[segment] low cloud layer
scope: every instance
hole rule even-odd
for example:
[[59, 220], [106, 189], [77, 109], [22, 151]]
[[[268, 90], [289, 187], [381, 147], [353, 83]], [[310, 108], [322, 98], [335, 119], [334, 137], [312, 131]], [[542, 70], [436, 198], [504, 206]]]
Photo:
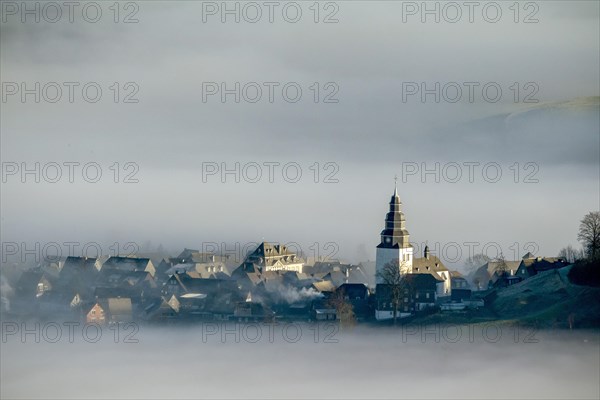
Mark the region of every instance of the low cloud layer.
[[[404, 176], [406, 162], [430, 169], [437, 163], [499, 163], [504, 177], [497, 183], [489, 183], [479, 174], [475, 181], [437, 182], [412, 174], [399, 188], [407, 216], [407, 226], [415, 242], [485, 242], [518, 243], [517, 255], [525, 253], [524, 243], [536, 242], [542, 255], [555, 255], [561, 247], [575, 243], [578, 221], [585, 213], [598, 207], [599, 54], [597, 4], [589, 2], [538, 3], [537, 23], [521, 23], [531, 11], [523, 2], [518, 24], [506, 6], [499, 23], [489, 23], [478, 14], [474, 23], [422, 22], [418, 13], [404, 21], [402, 3], [339, 2], [335, 24], [314, 23], [307, 4], [301, 22], [220, 23], [220, 14], [203, 21], [202, 2], [141, 2], [133, 24], [114, 23], [112, 11], [106, 9], [100, 22], [21, 23], [18, 13], [1, 25], [2, 81], [19, 83], [79, 82], [75, 102], [21, 102], [17, 93], [1, 105], [1, 161], [19, 163], [95, 162], [102, 166], [102, 180], [94, 185], [79, 178], [73, 182], [21, 182], [20, 174], [8, 176], [1, 193], [3, 240], [20, 242], [76, 241], [162, 243], [177, 253], [183, 246], [200, 247], [203, 242], [295, 241], [303, 244], [337, 242], [340, 256], [355, 261], [373, 257], [395, 175]], [[251, 82], [279, 82], [278, 90], [291, 81], [303, 88], [302, 100], [289, 103], [279, 93], [272, 104], [268, 100], [235, 102], [230, 94], [224, 104], [218, 94], [203, 102], [203, 83], [224, 83], [229, 88]], [[220, 173], [203, 181], [203, 164], [210, 161], [231, 169], [238, 163], [299, 163], [303, 179], [291, 184], [279, 174], [273, 183], [266, 178], [266, 168], [259, 183], [221, 179]], [[464, 90], [458, 102], [447, 101], [449, 94], [406, 96], [406, 83], [442, 88], [453, 82], [465, 89], [465, 82], [478, 82], [472, 103]], [[102, 101], [91, 103], [81, 100], [81, 86], [94, 81], [103, 89]], [[496, 103], [486, 100], [481, 89], [489, 82], [499, 86], [503, 95]], [[526, 163], [535, 163], [537, 184], [523, 184]], [[337, 165], [336, 183], [325, 183], [327, 162]], [[126, 163], [135, 163], [137, 184], [122, 183], [129, 172]], [[134, 82], [139, 103], [123, 103], [124, 96], [132, 93]], [[335, 92], [336, 103], [324, 103], [325, 96]], [[114, 101], [114, 83], [118, 82], [119, 102]], [[516, 163], [520, 173], [516, 180], [511, 166]], [[118, 183], [114, 183], [115, 163], [119, 172]], [[528, 94], [538, 103], [524, 103]]]

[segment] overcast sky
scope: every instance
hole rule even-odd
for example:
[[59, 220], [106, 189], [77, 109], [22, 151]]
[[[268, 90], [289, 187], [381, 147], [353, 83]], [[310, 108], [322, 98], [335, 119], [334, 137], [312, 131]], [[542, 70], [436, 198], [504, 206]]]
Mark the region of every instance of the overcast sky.
[[[40, 11], [40, 22], [3, 2], [1, 32], [1, 72], [2, 242], [150, 242], [175, 250], [208, 242], [257, 242], [262, 240], [300, 243], [306, 252], [313, 241], [326, 254], [328, 241], [338, 245], [337, 256], [354, 261], [373, 260], [396, 175], [412, 242], [441, 248], [457, 242], [465, 259], [470, 245], [480, 250], [487, 242], [499, 243], [508, 259], [522, 256], [533, 241], [537, 255], [554, 256], [562, 246], [575, 243], [579, 221], [587, 212], [599, 209], [599, 7], [597, 2], [520, 2], [518, 17], [510, 2], [499, 2], [503, 16], [494, 24], [495, 9], [476, 8], [470, 23], [467, 8], [454, 24], [455, 10], [440, 8], [440, 23], [414, 9], [411, 2], [368, 1], [320, 3], [317, 24], [313, 2], [297, 2], [303, 16], [294, 24], [295, 8], [279, 3], [270, 24], [267, 7], [256, 24], [248, 22], [256, 12], [240, 3], [240, 24], [230, 14], [222, 24], [219, 3], [144, 1], [120, 5], [117, 24], [112, 3], [101, 3], [102, 15], [97, 23], [89, 23], [77, 8], [70, 23], [65, 8], [60, 19], [51, 7]], [[99, 163], [103, 174], [97, 183], [87, 183], [76, 165], [73, 184], [68, 180], [66, 162]], [[229, 89], [255, 81], [262, 89], [262, 97], [254, 104], [255, 84], [240, 92], [240, 102], [206, 93], [224, 82]], [[31, 174], [23, 179], [13, 166], [33, 168], [38, 161], [41, 169], [53, 162], [63, 165], [61, 180], [51, 184], [54, 173], [49, 165], [37, 184]], [[102, 89], [102, 97], [94, 104], [83, 99], [82, 87], [91, 82]], [[240, 162], [240, 183], [231, 175], [202, 175], [214, 166], [232, 169]], [[290, 163], [301, 168], [302, 176], [295, 184], [293, 167], [284, 178], [281, 166]], [[421, 99], [421, 83], [432, 89], [439, 81], [439, 103], [432, 93]], [[21, 100], [22, 83], [32, 90], [39, 81], [39, 104], [31, 93]], [[439, 162], [440, 182], [431, 174], [421, 177], [421, 168], [435, 169]], [[76, 82], [72, 104], [64, 82]], [[262, 179], [251, 183], [256, 174], [253, 162], [262, 166]], [[264, 82], [275, 82], [272, 104]], [[298, 86], [303, 94], [296, 103], [289, 102]], [[270, 162], [277, 162], [272, 183], [268, 178]], [[62, 86], [62, 97], [54, 103], [55, 85]], [[119, 183], [114, 183], [114, 163], [118, 161]], [[129, 172], [138, 183], [123, 183]], [[501, 88], [502, 96], [493, 103], [495, 89]], [[473, 100], [465, 82], [473, 82]], [[86, 19], [94, 18], [94, 9], [87, 9]], [[498, 165], [503, 175], [494, 183]], [[281, 87], [291, 86], [285, 99]], [[125, 104], [126, 95], [139, 102]], [[338, 23], [323, 23], [327, 15]], [[125, 16], [140, 22], [123, 23]], [[463, 176], [455, 179], [458, 164]]]

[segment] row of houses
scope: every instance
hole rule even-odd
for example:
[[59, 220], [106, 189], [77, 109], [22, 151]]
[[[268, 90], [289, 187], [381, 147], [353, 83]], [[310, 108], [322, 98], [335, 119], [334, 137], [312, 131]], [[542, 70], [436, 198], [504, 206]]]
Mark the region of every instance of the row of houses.
[[493, 260], [488, 262], [477, 269], [470, 277], [474, 290], [485, 290], [510, 286], [543, 272], [561, 268], [571, 264], [564, 259], [559, 257], [537, 257], [528, 251], [519, 261]]
[[[335, 303], [342, 299], [350, 303], [357, 320], [366, 320], [376, 317], [383, 320], [388, 313], [392, 302], [386, 299], [386, 286], [373, 287], [374, 278], [367, 265], [355, 265], [336, 262], [317, 262], [311, 266], [306, 266], [301, 258], [284, 246], [263, 242], [235, 268], [226, 256], [204, 253], [191, 249], [184, 249], [177, 257], [165, 258], [156, 263], [146, 257], [111, 257], [104, 260], [82, 257], [67, 257], [55, 274], [47, 268], [37, 268], [24, 272], [16, 284], [16, 295], [12, 304], [13, 311], [20, 314], [54, 317], [61, 316], [82, 318], [89, 322], [101, 323], [122, 322], [130, 320], [165, 321], [250, 320], [269, 320], [274, 318], [331, 320], [337, 318]], [[436, 274], [448, 272], [439, 259], [428, 255], [414, 265], [415, 273], [410, 278], [413, 289], [406, 295], [411, 299], [403, 304], [403, 313], [417, 312], [448, 299], [447, 281]], [[451, 272], [452, 285], [457, 287], [453, 294], [463, 290], [470, 293], [465, 279], [456, 272]]]

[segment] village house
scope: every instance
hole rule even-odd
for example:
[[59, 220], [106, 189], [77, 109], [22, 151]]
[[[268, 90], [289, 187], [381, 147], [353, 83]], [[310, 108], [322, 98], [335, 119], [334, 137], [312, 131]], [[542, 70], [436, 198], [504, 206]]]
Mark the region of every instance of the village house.
[[17, 292], [21, 297], [33, 300], [34, 299], [41, 296], [52, 289], [56, 281], [48, 274], [44, 272], [39, 268], [35, 268], [22, 273], [16, 285]]
[[42, 266], [42, 270], [48, 274], [53, 277], [58, 277], [68, 257], [52, 257], [48, 256], [46, 262]]
[[400, 290], [401, 297], [397, 299], [397, 305], [393, 304], [395, 303], [393, 292], [394, 288], [389, 284], [385, 284], [381, 283], [376, 285], [375, 292], [375, 299], [374, 303], [375, 311], [375, 319], [379, 321], [394, 319], [394, 309], [396, 312], [396, 318], [403, 318], [411, 315], [412, 305], [412, 298], [410, 298], [408, 289], [398, 287], [397, 290]]
[[61, 291], [68, 291], [74, 294], [78, 294], [85, 299], [91, 299], [94, 288], [99, 275], [100, 262], [95, 258], [87, 257], [67, 257], [59, 276], [59, 287]]
[[118, 256], [114, 256], [108, 258], [104, 263], [101, 268], [101, 272], [110, 270], [114, 270], [126, 272], [142, 271], [149, 272], [154, 278], [156, 270], [152, 262], [149, 258], [123, 257]]
[[515, 274], [521, 280], [529, 278], [538, 274], [538, 273], [550, 270], [562, 268], [570, 264], [563, 259], [558, 257], [536, 257], [532, 255], [529, 257], [523, 258], [520, 263]]
[[285, 246], [278, 244], [273, 244], [266, 242], [261, 242], [253, 252], [248, 255], [242, 265], [236, 269], [247, 272], [288, 271], [303, 273], [304, 260]]
[[55, 303], [57, 295], [50, 295], [57, 284], [56, 278], [54, 278], [49, 274], [38, 267], [23, 272], [20, 276], [15, 285], [15, 296], [10, 299], [10, 307], [11, 311], [26, 314], [34, 314], [40, 312], [40, 306], [53, 308], [55, 306], [47, 304], [43, 305], [42, 303]]
[[86, 309], [85, 316], [86, 323], [94, 323], [100, 325], [129, 322], [133, 320], [132, 304], [130, 298], [106, 298], [108, 299], [99, 300], [93, 303], [92, 306]]
[[403, 318], [422, 311], [435, 307], [438, 302], [439, 283], [444, 283], [435, 273], [416, 273], [414, 274], [407, 274], [402, 278], [405, 280], [399, 288], [399, 297], [394, 300], [394, 289], [392, 285], [388, 284], [377, 284], [375, 294], [375, 318], [378, 320], [385, 320], [392, 319], [394, 315], [395, 301], [399, 302], [398, 303], [396, 318]]
[[163, 297], [157, 299], [145, 307], [143, 315], [143, 319], [150, 322], [162, 323], [167, 322], [173, 322], [179, 320], [179, 312], [180, 304], [176, 297], [172, 296], [168, 301]]
[[439, 301], [438, 293], [441, 291], [439, 290], [440, 278], [435, 273], [419, 273], [415, 274], [410, 274], [405, 277], [408, 281], [409, 292], [412, 296], [413, 300], [413, 309], [409, 311], [415, 312], [424, 310], [435, 306]]
[[174, 273], [181, 273], [182, 268], [186, 271], [194, 271], [200, 274], [203, 278], [216, 279], [228, 279], [232, 271], [239, 265], [232, 264], [231, 258], [227, 255], [218, 255], [211, 253], [205, 253], [195, 250], [186, 248], [181, 252], [179, 256], [166, 259], [163, 259], [157, 267], [157, 274], [161, 274], [164, 280], [168, 276]]
[[335, 293], [351, 304], [354, 313], [357, 320], [367, 320], [370, 316], [369, 291], [366, 285], [362, 284], [347, 284], [345, 283], [336, 289]]
[[173, 274], [163, 286], [162, 291], [163, 296], [172, 298], [174, 295], [180, 304], [179, 310], [180, 316], [191, 319], [206, 320], [226, 320], [233, 317], [236, 303], [243, 299], [236, 282], [229, 280], [194, 278], [188, 274]]
[[311, 316], [313, 320], [318, 321], [333, 321], [337, 319], [337, 312], [328, 299], [319, 299], [313, 301], [311, 305]]
[[370, 287], [374, 287], [374, 278], [365, 269], [362, 265], [345, 264], [338, 261], [330, 261], [322, 262], [316, 262], [313, 266], [307, 267], [305, 265], [305, 271], [309, 276], [318, 281], [330, 281], [337, 287], [345, 283], [355, 283], [364, 284]]
[[452, 289], [450, 271], [445, 266], [439, 258], [433, 255], [430, 255], [428, 246], [425, 246], [423, 258], [414, 258], [410, 274], [433, 274], [437, 281], [437, 287], [436, 296], [440, 301], [451, 297]]
[[93, 303], [90, 309], [85, 314], [86, 323], [90, 324], [94, 324], [103, 325], [106, 323], [106, 317], [104, 308], [98, 303]]
[[275, 314], [270, 310], [266, 308], [260, 303], [253, 302], [248, 300], [241, 302], [237, 302], [234, 311], [233, 320], [240, 322], [268, 322], [272, 320]]
[[318, 282], [314, 282], [311, 286], [321, 293], [332, 293], [334, 292], [336, 288], [334, 284], [330, 281], [319, 281]]
[[102, 269], [96, 280], [96, 287], [106, 287], [119, 288], [117, 287], [133, 288], [139, 292], [146, 291], [150, 292], [158, 287], [153, 277], [149, 272], [143, 271], [130, 271], [115, 269]]
[[39, 316], [51, 316], [62, 319], [76, 318], [79, 314], [78, 309], [77, 294], [73, 295], [71, 292], [67, 291], [52, 290], [42, 293], [44, 294], [36, 299], [37, 306], [36, 311]]
[[[516, 279], [512, 278], [506, 279], [509, 277], [514, 277], [521, 262], [519, 261], [492, 260], [477, 269], [472, 276], [472, 282], [475, 290], [486, 290], [493, 287], [498, 279], [502, 277], [502, 281], [512, 284], [518, 282]], [[502, 283], [498, 283], [499, 286]]]
[[463, 300], [467, 300], [471, 299], [472, 291], [469, 284], [467, 280], [460, 272], [456, 271], [450, 271], [451, 285], [452, 289], [451, 292], [451, 301], [456, 302], [462, 302]]
[[132, 306], [132, 302], [130, 298], [108, 298], [108, 314], [110, 323], [118, 323], [131, 321], [133, 319]]

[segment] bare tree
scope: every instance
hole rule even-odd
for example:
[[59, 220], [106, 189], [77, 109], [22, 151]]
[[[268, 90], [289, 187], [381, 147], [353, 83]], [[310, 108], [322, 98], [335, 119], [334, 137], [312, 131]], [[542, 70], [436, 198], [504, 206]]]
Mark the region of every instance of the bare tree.
[[343, 290], [335, 292], [329, 300], [328, 303], [331, 307], [335, 308], [337, 316], [339, 319], [342, 327], [349, 327], [354, 326], [356, 322], [356, 318], [353, 310], [353, 306], [347, 298]]
[[597, 211], [587, 213], [582, 220], [579, 228], [578, 239], [583, 245], [587, 257], [591, 260], [595, 260], [600, 257], [600, 212]]
[[495, 269], [495, 271], [498, 275], [499, 276], [503, 277], [507, 275], [508, 273], [508, 267], [506, 263], [505, 258], [501, 252], [496, 259], [497, 265]]
[[411, 290], [410, 285], [407, 279], [404, 279], [406, 274], [403, 272], [405, 266], [404, 262], [400, 263], [396, 262], [391, 262], [385, 265], [381, 270], [377, 272], [377, 277], [386, 285], [389, 290], [391, 303], [393, 308], [393, 322], [395, 326], [397, 321], [398, 311], [405, 303], [404, 298], [410, 298], [410, 294]]
[[501, 252], [495, 260], [496, 264], [496, 266], [494, 270], [494, 274], [497, 275], [498, 279], [503, 284], [507, 283], [505, 281], [507, 277], [509, 274], [509, 269], [502, 252]]
[[570, 263], [573, 263], [579, 260], [584, 258], [584, 254], [583, 249], [576, 249], [570, 245], [566, 247], [561, 249], [558, 254], [558, 257], [561, 258]]
[[478, 254], [475, 254], [472, 256], [466, 259], [465, 264], [466, 270], [469, 272], [475, 270], [492, 260], [486, 255], [482, 253]]

